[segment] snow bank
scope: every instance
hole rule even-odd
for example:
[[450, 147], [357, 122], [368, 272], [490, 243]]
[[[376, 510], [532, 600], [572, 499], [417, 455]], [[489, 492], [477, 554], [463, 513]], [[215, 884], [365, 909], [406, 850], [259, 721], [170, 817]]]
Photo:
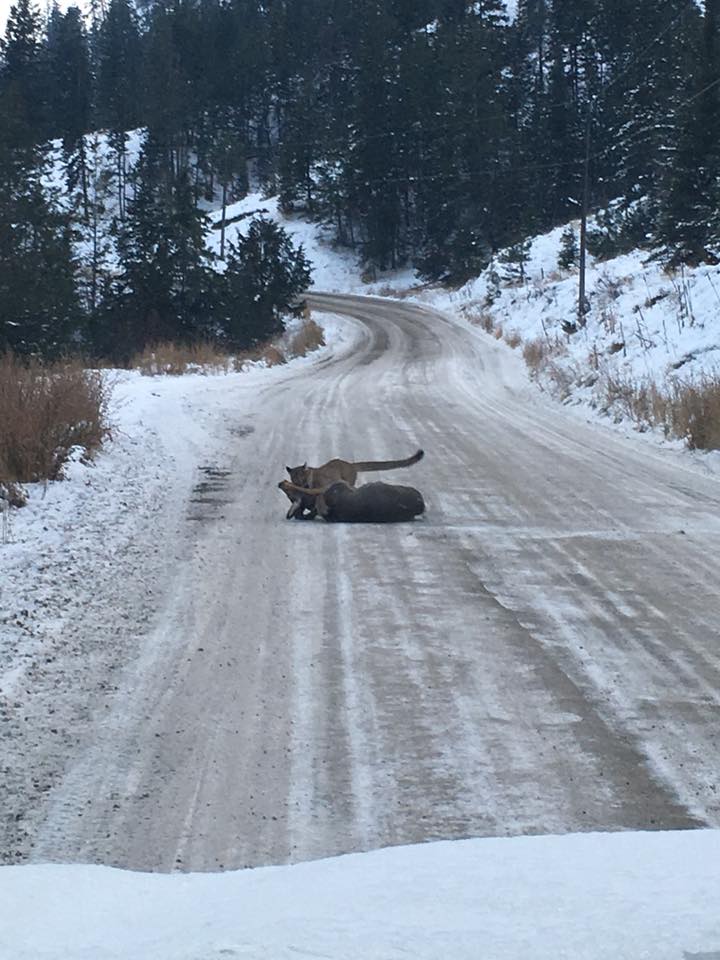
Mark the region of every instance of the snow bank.
[[402, 847], [283, 867], [273, 867], [222, 874], [155, 875], [130, 873], [103, 867], [49, 865], [0, 868], [0, 957], [18, 960], [216, 960], [235, 956], [253, 960], [290, 960], [301, 956], [353, 960], [447, 960], [510, 960], [641, 960], [681, 960], [692, 957], [714, 960], [720, 955], [720, 831], [600, 834], [471, 840]]

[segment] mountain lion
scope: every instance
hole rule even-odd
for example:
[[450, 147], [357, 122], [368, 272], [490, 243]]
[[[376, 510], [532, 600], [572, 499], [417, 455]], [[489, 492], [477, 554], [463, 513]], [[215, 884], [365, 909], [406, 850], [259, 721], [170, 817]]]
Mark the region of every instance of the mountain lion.
[[421, 448], [412, 456], [403, 460], [381, 461], [365, 461], [355, 462], [338, 459], [333, 459], [318, 467], [308, 467], [307, 463], [296, 467], [286, 467], [290, 480], [294, 485], [311, 489], [323, 488], [336, 481], [343, 481], [351, 486], [355, 485], [358, 473], [363, 472], [389, 470], [399, 468], [408, 467], [420, 461], [424, 457], [424, 452]]

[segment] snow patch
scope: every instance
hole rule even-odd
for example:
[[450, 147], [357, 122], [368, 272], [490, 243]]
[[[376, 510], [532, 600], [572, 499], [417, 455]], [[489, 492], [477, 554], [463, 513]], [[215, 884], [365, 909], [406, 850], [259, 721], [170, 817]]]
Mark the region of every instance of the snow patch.
[[49, 865], [0, 868], [0, 956], [20, 960], [214, 960], [239, 956], [248, 960], [294, 960], [299, 956], [372, 960], [412, 957], [417, 960], [494, 958], [498, 960], [640, 960], [681, 960], [692, 957], [714, 960], [720, 955], [720, 831], [598, 834], [470, 840], [401, 847], [283, 867], [272, 867], [222, 874], [166, 875], [130, 873], [103, 867]]

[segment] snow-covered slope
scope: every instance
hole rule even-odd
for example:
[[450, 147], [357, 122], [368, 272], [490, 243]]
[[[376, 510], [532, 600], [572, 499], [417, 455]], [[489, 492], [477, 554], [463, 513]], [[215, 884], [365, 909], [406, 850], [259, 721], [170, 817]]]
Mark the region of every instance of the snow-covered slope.
[[[408, 291], [411, 296], [457, 316], [523, 352], [538, 386], [588, 414], [609, 416], [617, 423], [648, 430], [653, 420], [636, 413], [636, 398], [653, 389], [667, 397], [690, 384], [720, 380], [720, 266], [704, 264], [695, 268], [667, 269], [659, 258], [641, 250], [603, 261], [588, 256], [586, 296], [590, 307], [584, 325], [577, 325], [578, 268], [560, 269], [558, 262], [564, 226], [532, 239], [522, 278], [502, 261], [502, 255], [480, 275], [453, 292], [431, 286]], [[665, 433], [659, 426], [652, 439], [665, 441]], [[396, 289], [406, 285], [403, 277]]]
[[[262, 193], [254, 192], [242, 199], [227, 206], [225, 216], [226, 224], [226, 240], [235, 241], [238, 236], [245, 234], [255, 216], [260, 216], [274, 220], [284, 228], [297, 246], [301, 245], [313, 267], [312, 287], [319, 290], [336, 292], [340, 291], [361, 290], [359, 259], [350, 251], [339, 248], [333, 243], [330, 231], [299, 216], [286, 216], [281, 213], [277, 197], [264, 197]], [[209, 212], [212, 227], [208, 234], [208, 245], [219, 257], [221, 242], [221, 231], [222, 211], [214, 204]], [[218, 268], [222, 270], [222, 261], [218, 261]]]
[[0, 956], [9, 960], [217, 960], [236, 957], [251, 960], [296, 960], [300, 957], [321, 957], [330, 960], [580, 960], [713, 960], [720, 955], [720, 831], [601, 834], [472, 840], [403, 847], [284, 867], [274, 867], [223, 874], [170, 875], [135, 874], [99, 867], [57, 865], [0, 868]]
[[638, 380], [644, 377], [666, 378], [681, 370], [685, 377], [720, 368], [720, 267], [706, 265], [693, 269], [668, 270], [649, 254], [637, 251], [602, 262], [590, 257], [587, 274], [587, 293], [590, 306], [586, 326], [573, 336], [564, 333], [562, 324], [576, 321], [578, 297], [578, 270], [560, 270], [557, 261], [564, 227], [533, 239], [525, 280], [509, 279], [500, 263], [466, 285], [452, 301], [477, 318], [477, 312], [487, 312], [506, 334], [516, 330], [524, 340], [539, 338], [559, 338], [566, 348], [568, 364], [582, 365], [589, 362]]

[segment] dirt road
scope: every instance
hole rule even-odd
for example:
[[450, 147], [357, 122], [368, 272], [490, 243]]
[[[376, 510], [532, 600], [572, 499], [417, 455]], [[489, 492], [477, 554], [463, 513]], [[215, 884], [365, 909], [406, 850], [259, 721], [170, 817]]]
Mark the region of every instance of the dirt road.
[[[313, 307], [345, 315], [357, 334], [351, 348], [276, 381], [240, 413], [236, 444], [189, 508], [187, 547], [164, 599], [159, 624], [125, 672], [111, 711], [90, 730], [87, 749], [51, 795], [32, 858], [98, 862], [151, 870], [210, 870], [289, 861], [439, 838], [602, 829], [720, 826], [720, 560], [720, 483], [672, 455], [587, 424], [544, 398], [518, 375], [515, 355], [422, 307], [316, 294]], [[388, 528], [285, 522], [285, 500], [275, 486], [287, 463], [408, 456], [420, 445], [427, 453], [421, 465], [382, 477], [420, 486], [429, 508], [422, 522]]]

